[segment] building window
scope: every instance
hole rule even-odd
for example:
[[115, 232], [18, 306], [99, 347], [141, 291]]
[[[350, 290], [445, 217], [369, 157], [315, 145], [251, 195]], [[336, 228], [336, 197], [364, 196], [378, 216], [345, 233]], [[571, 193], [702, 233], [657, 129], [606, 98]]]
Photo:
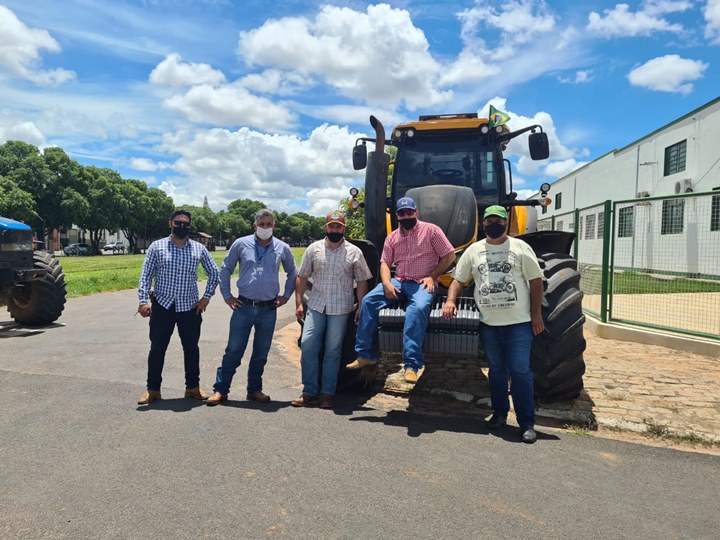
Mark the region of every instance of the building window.
[[601, 239], [604, 235], [604, 212], [600, 212], [598, 213], [597, 224], [597, 238]]
[[684, 199], [669, 199], [663, 201], [661, 231], [661, 235], [670, 234], [680, 234], [683, 232], [684, 222]]
[[594, 239], [595, 231], [595, 218], [596, 218], [595, 214], [590, 214], [585, 216], [585, 234], [584, 239]]
[[664, 176], [668, 176], [686, 170], [686, 139], [674, 145], [670, 146], [665, 149]]
[[710, 231], [720, 231], [720, 195], [716, 195], [712, 197], [711, 210], [711, 220]]
[[577, 238], [580, 239], [584, 238], [583, 237], [583, 227], [584, 221], [582, 216], [579, 216], [578, 227], [578, 234]]
[[562, 205], [562, 193], [558, 193], [555, 200], [555, 209], [557, 210], [561, 209]]
[[548, 213], [547, 212], [547, 206], [543, 206], [542, 209], [541, 213], [544, 214]]
[[618, 216], [618, 238], [632, 237], [634, 233], [634, 207], [630, 206], [628, 207], [620, 208]]
[[556, 222], [556, 225], [555, 230], [561, 231], [563, 230], [564, 222], [561, 220], [560, 220]]

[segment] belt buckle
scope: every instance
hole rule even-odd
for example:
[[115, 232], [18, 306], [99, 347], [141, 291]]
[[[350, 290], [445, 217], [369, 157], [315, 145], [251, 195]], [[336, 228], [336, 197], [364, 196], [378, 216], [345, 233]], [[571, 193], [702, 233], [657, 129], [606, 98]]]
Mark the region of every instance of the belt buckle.
[[252, 307], [261, 307], [262, 302], [257, 300], [252, 300]]

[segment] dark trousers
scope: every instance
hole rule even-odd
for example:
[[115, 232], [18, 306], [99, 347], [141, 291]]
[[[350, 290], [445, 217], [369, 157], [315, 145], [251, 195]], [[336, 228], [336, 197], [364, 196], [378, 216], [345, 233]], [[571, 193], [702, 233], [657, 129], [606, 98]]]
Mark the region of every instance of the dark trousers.
[[200, 369], [199, 364], [199, 342], [202, 320], [202, 315], [197, 313], [194, 309], [182, 312], [176, 312], [173, 305], [169, 311], [153, 300], [149, 326], [151, 346], [148, 358], [148, 366], [147, 389], [159, 391], [161, 387], [165, 354], [176, 324], [183, 348], [184, 357], [185, 379], [186, 388], [194, 388], [199, 386]]

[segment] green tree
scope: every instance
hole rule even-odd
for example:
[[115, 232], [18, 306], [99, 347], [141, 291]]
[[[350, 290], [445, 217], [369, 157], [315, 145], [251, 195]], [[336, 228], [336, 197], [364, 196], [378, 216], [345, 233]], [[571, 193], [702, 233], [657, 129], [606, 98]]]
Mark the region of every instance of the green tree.
[[32, 195], [21, 189], [12, 181], [0, 176], [0, 216], [6, 217], [26, 223], [31, 223], [36, 219], [37, 215], [35, 210], [36, 206]]
[[124, 215], [126, 202], [121, 193], [120, 187], [122, 180], [120, 174], [111, 169], [91, 166], [82, 168], [89, 189], [85, 197], [88, 203], [87, 210], [76, 224], [90, 233], [90, 242], [94, 251], [99, 253], [101, 238], [105, 230], [115, 231], [119, 229]]

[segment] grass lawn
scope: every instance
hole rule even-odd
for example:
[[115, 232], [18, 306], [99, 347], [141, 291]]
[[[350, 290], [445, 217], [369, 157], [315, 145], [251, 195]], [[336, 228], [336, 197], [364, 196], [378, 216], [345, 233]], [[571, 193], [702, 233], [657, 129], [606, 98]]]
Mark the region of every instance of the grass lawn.
[[[63, 268], [67, 285], [68, 298], [93, 294], [99, 292], [120, 290], [137, 288], [144, 255], [103, 255], [101, 256], [77, 257], [58, 257], [59, 261]], [[219, 268], [226, 254], [226, 251], [210, 252]], [[291, 248], [297, 265], [299, 265], [303, 253], [306, 248]], [[202, 280], [207, 279], [203, 269], [199, 267], [198, 277]], [[281, 285], [283, 280], [281, 275]]]

